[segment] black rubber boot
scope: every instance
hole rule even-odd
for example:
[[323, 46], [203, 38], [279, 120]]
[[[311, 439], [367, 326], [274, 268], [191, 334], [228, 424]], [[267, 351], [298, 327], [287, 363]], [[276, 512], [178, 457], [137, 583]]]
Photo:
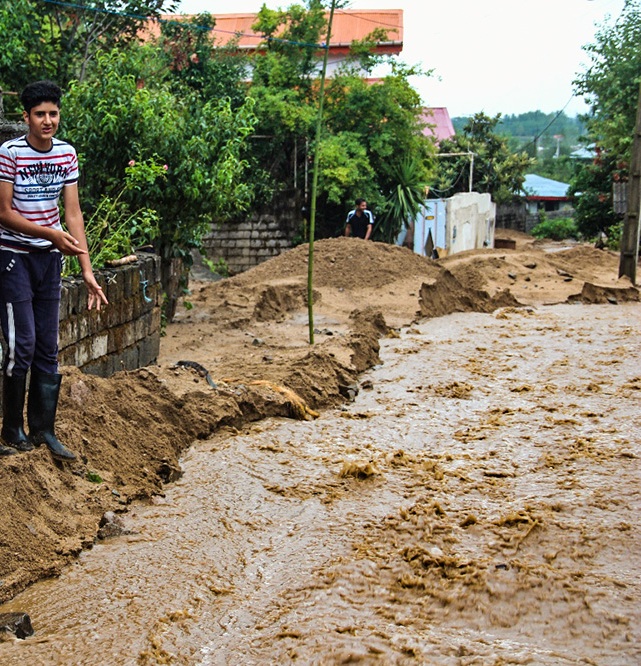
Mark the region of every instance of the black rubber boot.
[[6, 446], [0, 444], [0, 456], [6, 456], [13, 455], [18, 453], [18, 450], [12, 447]]
[[54, 426], [62, 376], [58, 374], [41, 373], [32, 369], [30, 382], [27, 412], [30, 440], [35, 446], [45, 443], [55, 458], [68, 461], [76, 459], [76, 455], [61, 443], [54, 434]]
[[34, 447], [28, 440], [24, 429], [24, 417], [23, 419], [26, 388], [26, 376], [10, 376], [3, 374], [2, 408], [3, 414], [1, 436], [4, 443], [20, 452], [31, 451]]

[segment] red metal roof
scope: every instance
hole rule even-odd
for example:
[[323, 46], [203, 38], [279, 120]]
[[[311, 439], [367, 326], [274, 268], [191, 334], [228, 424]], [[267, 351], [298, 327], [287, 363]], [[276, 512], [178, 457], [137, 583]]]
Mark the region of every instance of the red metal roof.
[[[388, 41], [379, 43], [376, 51], [380, 53], [399, 54], [403, 46], [403, 10], [397, 9], [388, 10], [337, 10], [334, 15], [330, 45], [330, 51], [337, 53], [343, 51], [347, 52], [351, 43], [356, 40], [362, 40], [375, 29], [381, 28], [388, 31]], [[257, 15], [252, 13], [239, 13], [237, 14], [212, 14], [216, 21], [213, 33], [217, 44], [224, 45], [237, 36], [239, 37], [239, 47], [245, 49], [256, 49], [263, 37], [250, 28], [257, 21]], [[169, 21], [176, 21], [194, 17], [185, 15], [163, 15], [160, 20]], [[153, 22], [148, 25], [148, 33], [153, 36], [158, 36], [160, 32], [159, 23]]]
[[445, 107], [432, 107], [424, 109], [420, 119], [428, 124], [423, 131], [423, 135], [434, 137], [437, 142], [454, 137], [455, 131], [449, 113]]

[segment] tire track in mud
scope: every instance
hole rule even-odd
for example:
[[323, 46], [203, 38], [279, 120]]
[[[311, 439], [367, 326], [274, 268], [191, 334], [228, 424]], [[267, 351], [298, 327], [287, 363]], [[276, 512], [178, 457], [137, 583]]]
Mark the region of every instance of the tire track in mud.
[[184, 475], [154, 506], [139, 507], [125, 518], [134, 533], [94, 548], [57, 580], [39, 584], [11, 602], [11, 608], [33, 607], [38, 636], [23, 642], [0, 645], [0, 662], [4, 664], [204, 664], [524, 664], [637, 664], [641, 659], [641, 562], [639, 441], [641, 437], [640, 307], [572, 306], [531, 309], [506, 308], [493, 314], [458, 314], [422, 322], [381, 343], [384, 364], [366, 375], [355, 403], [306, 423], [270, 420], [241, 433], [227, 433], [195, 445], [183, 459]]

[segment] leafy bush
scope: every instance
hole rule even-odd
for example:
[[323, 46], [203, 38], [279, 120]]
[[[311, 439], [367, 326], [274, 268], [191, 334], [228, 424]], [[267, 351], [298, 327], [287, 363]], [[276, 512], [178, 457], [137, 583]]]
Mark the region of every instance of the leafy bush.
[[619, 222], [607, 228], [606, 233], [607, 240], [606, 241], [606, 247], [611, 250], [616, 251], [620, 251], [620, 243], [623, 231], [623, 222]]
[[[103, 268], [107, 262], [131, 255], [136, 248], [152, 243], [157, 238], [159, 231], [159, 217], [156, 211], [148, 207], [133, 208], [122, 199], [127, 192], [138, 191], [149, 185], [153, 185], [158, 179], [166, 180], [167, 167], [155, 157], [141, 162], [131, 160], [125, 171], [125, 180], [118, 194], [114, 197], [103, 195], [94, 211], [86, 221], [85, 228], [88, 248], [94, 270]], [[76, 257], [66, 257], [64, 275], [76, 275], [80, 273], [80, 266]]]
[[212, 274], [218, 275], [224, 278], [230, 277], [230, 272], [228, 264], [224, 258], [220, 258], [215, 262], [208, 258], [203, 256], [202, 259], [203, 264], [209, 269]]
[[531, 233], [537, 238], [545, 238], [559, 241], [567, 239], [578, 239], [580, 236], [579, 230], [574, 219], [570, 218], [559, 218], [557, 219], [545, 219], [535, 226]]
[[192, 92], [175, 93], [160, 75], [140, 78], [157, 59], [157, 52], [142, 48], [138, 51], [118, 50], [100, 53], [84, 81], [71, 83], [65, 97], [65, 139], [75, 146], [81, 162], [83, 207], [91, 214], [104, 195], [116, 198], [121, 189], [123, 169], [132, 161], [143, 163], [151, 159], [166, 165], [169, 176], [166, 180], [141, 182], [139, 187], [126, 190], [121, 199], [133, 209], [151, 208], [157, 212], [159, 232], [155, 244], [157, 252], [167, 261], [179, 256], [189, 264], [192, 248], [197, 247], [213, 221], [223, 221], [249, 208], [252, 198], [252, 190], [245, 177], [248, 164], [243, 156], [248, 138], [254, 127], [253, 100], [247, 99], [241, 107], [234, 109], [227, 98], [200, 101]]

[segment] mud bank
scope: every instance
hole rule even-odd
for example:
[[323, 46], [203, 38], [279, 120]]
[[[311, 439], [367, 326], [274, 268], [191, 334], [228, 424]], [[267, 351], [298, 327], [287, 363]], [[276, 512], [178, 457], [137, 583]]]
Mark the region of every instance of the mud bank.
[[[143, 500], [162, 493], [163, 485], [180, 477], [179, 457], [194, 440], [205, 439], [225, 427], [234, 432], [255, 421], [271, 416], [305, 419], [317, 416], [316, 410], [343, 401], [356, 386], [357, 375], [378, 359], [379, 322], [357, 314], [345, 345], [355, 362], [345, 365], [320, 347], [296, 360], [282, 384], [253, 379], [248, 383], [218, 384], [216, 390], [204, 384], [187, 369], [154, 367], [118, 374], [108, 380], [86, 375], [73, 368], [65, 368], [63, 389], [59, 407], [61, 417], [56, 434], [80, 456], [76, 463], [58, 463], [52, 459], [45, 447], [0, 461], [0, 504], [11, 509], [3, 513], [0, 541], [0, 601], [5, 601], [38, 579], [59, 574], [62, 567], [95, 541], [101, 519], [106, 511], [123, 512], [133, 500]], [[173, 392], [163, 373], [187, 374], [200, 385], [180, 394]]]
[[[350, 400], [358, 390], [359, 374], [378, 362], [379, 340], [423, 317], [433, 317], [455, 311], [490, 311], [492, 304], [526, 305], [577, 300], [619, 302], [638, 299], [637, 289], [617, 279], [618, 255], [585, 247], [540, 247], [528, 237], [516, 235], [517, 249], [465, 253], [433, 262], [402, 248], [350, 239], [334, 239], [316, 242], [314, 279], [315, 345], [309, 346], [306, 302], [307, 248], [303, 245], [234, 278], [215, 283], [195, 282], [188, 307], [181, 309], [162, 342], [159, 365], [137, 371], [120, 373], [107, 380], [82, 374], [74, 368], [65, 368], [56, 434], [80, 456], [77, 464], [55, 464], [45, 448], [0, 460], [0, 500], [5, 509], [0, 520], [0, 601], [6, 601], [35, 581], [59, 573], [65, 565], [96, 541], [101, 518], [107, 511], [126, 512], [131, 502], [162, 494], [164, 485], [180, 476], [179, 456], [197, 439], [206, 439], [223, 429], [236, 432], [267, 416], [312, 419], [318, 410]], [[215, 387], [211, 386], [196, 366], [204, 367]], [[585, 284], [596, 286], [585, 293]]]

